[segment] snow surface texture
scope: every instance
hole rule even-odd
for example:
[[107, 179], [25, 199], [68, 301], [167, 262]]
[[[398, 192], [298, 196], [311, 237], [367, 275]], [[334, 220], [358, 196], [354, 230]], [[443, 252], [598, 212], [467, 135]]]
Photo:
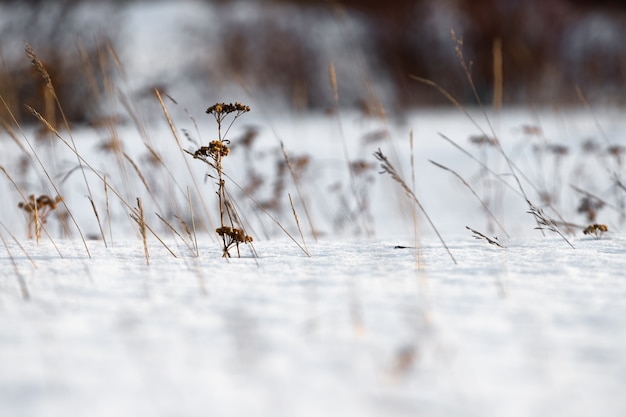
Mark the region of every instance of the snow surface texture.
[[[626, 292], [622, 194], [616, 181], [623, 175], [620, 147], [624, 123], [620, 113], [521, 111], [503, 113], [496, 127], [531, 201], [556, 220], [555, 208], [570, 222], [574, 234], [564, 234], [576, 249], [552, 232], [540, 233], [499, 152], [493, 146], [472, 144], [468, 137], [482, 134], [466, 116], [442, 111], [422, 112], [388, 124], [365, 119], [358, 115], [270, 117], [252, 103], [253, 111], [229, 135], [234, 150], [225, 163], [229, 185], [246, 183], [253, 170], [269, 177], [256, 198], [270, 194], [281, 141], [292, 158], [308, 154], [311, 164], [300, 174], [301, 188], [321, 240], [313, 240], [300, 198], [290, 181], [286, 187], [294, 198], [311, 256], [307, 255], [234, 187], [230, 188], [255, 238], [256, 260], [245, 246], [242, 259], [224, 260], [214, 234], [200, 231], [197, 257], [152, 214], [158, 212], [178, 228], [177, 218], [188, 215], [169, 207], [187, 207], [189, 189], [199, 227], [203, 213], [200, 194], [214, 210], [214, 187], [203, 164], [192, 160], [188, 169], [164, 120], [151, 120], [148, 140], [127, 128], [120, 128], [123, 147], [134, 168], [102, 147], [108, 132], [76, 131], [78, 152], [130, 203], [142, 197], [148, 221], [179, 257], [175, 258], [149, 234], [150, 266], [145, 263], [143, 248], [129, 210], [111, 194], [108, 214], [102, 183], [87, 169], [109, 248], [101, 241], [88, 241], [91, 259], [73, 228], [68, 239], [53, 212], [46, 226], [58, 248], [45, 235], [39, 245], [26, 239], [26, 216], [16, 208], [21, 198], [9, 181], [0, 181], [3, 244], [0, 257], [0, 416], [351, 416], [623, 416], [626, 412], [623, 390], [626, 380]], [[414, 246], [412, 214], [403, 191], [390, 177], [377, 175], [378, 165], [370, 170], [368, 226], [373, 235], [366, 237], [360, 217], [336, 218], [354, 208], [341, 143], [345, 138], [350, 159], [375, 162], [372, 153], [380, 147], [411, 183], [409, 131], [413, 130], [417, 194], [459, 263], [455, 265], [422, 216], [418, 216], [420, 269]], [[42, 163], [60, 185], [64, 198], [86, 235], [100, 236], [75, 156], [61, 142], [35, 142]], [[38, 164], [16, 158], [29, 150], [3, 137], [0, 163], [26, 193], [52, 193]], [[597, 220], [610, 228], [600, 239], [580, 232], [589, 222], [577, 208], [582, 195], [570, 188], [572, 184], [609, 202], [599, 210]], [[456, 170], [486, 203], [503, 227], [497, 226], [467, 187], [456, 176], [429, 163], [429, 159]], [[236, 145], [246, 123], [260, 128], [254, 148], [245, 152]], [[285, 197], [283, 210], [274, 214], [293, 236], [300, 237]], [[201, 113], [195, 139], [205, 144], [215, 130]], [[502, 241], [504, 249], [473, 239], [466, 225]], [[439, 136], [440, 131], [494, 171], [488, 174], [477, 162]], [[162, 156], [163, 165], [150, 165], [144, 140]], [[196, 132], [188, 117], [175, 115], [178, 131]], [[31, 300], [23, 301], [18, 282], [24, 280]], [[553, 208], [546, 206], [539, 193], [550, 196]], [[201, 191], [197, 194], [191, 179], [195, 175]]]
[[395, 248], [399, 241], [311, 243], [309, 258], [293, 244], [270, 242], [257, 243], [258, 260], [249, 257], [224, 261], [217, 245], [201, 245], [201, 258], [174, 258], [159, 245], [151, 246], [151, 266], [145, 266], [141, 242], [119, 243], [108, 249], [93, 244], [91, 261], [76, 242], [60, 242], [61, 260], [48, 243], [26, 245], [38, 269], [12, 244], [11, 250], [32, 295], [31, 302], [22, 302], [8, 257], [2, 254], [0, 298], [0, 416], [26, 416], [363, 416], [622, 416], [626, 410], [623, 390], [626, 373], [624, 318], [626, 314], [625, 240], [576, 238], [574, 251], [556, 237], [510, 242], [506, 251], [471, 239], [454, 241], [449, 247], [459, 262], [455, 266], [437, 241], [421, 244], [422, 272], [417, 272], [415, 250]]

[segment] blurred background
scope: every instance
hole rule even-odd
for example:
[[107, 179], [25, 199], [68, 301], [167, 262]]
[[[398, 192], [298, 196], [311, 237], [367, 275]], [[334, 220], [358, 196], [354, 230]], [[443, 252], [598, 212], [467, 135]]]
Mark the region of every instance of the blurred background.
[[[369, 112], [381, 103], [390, 113], [418, 107], [448, 105], [449, 101], [433, 88], [411, 79], [412, 74], [435, 81], [466, 105], [476, 101], [456, 53], [450, 29], [455, 30], [481, 100], [490, 104], [494, 94], [494, 56], [501, 56], [503, 105], [581, 105], [577, 86], [589, 102], [622, 106], [626, 84], [626, 2], [619, 0], [398, 0], [391, 1], [357, 0], [156, 1], [40, 0], [0, 1], [0, 93], [12, 111], [24, 123], [35, 121], [24, 105], [53, 109], [43, 83], [23, 51], [27, 41], [47, 68], [68, 118], [74, 123], [92, 123], [107, 112], [107, 97], [122, 88], [136, 100], [149, 99], [155, 86], [184, 103], [204, 107], [216, 101], [247, 100], [244, 94], [300, 110], [323, 110], [333, 105], [333, 92], [329, 78], [329, 65], [332, 61], [336, 73], [340, 105]], [[1, 109], [0, 118], [6, 117], [6, 109]]]

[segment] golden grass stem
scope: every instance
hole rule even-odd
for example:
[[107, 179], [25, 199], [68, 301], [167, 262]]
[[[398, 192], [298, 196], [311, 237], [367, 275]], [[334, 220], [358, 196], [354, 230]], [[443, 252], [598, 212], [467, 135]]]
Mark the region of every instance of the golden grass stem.
[[[71, 128], [60, 102], [50, 76], [49, 75], [43, 64], [39, 59], [30, 45], [26, 42], [26, 53], [37, 70], [46, 82], [47, 88], [52, 96], [62, 118], [73, 148], [76, 152], [78, 154]], [[91, 191], [91, 188], [87, 179], [83, 165], [80, 158], [77, 158], [83, 179], [90, 199], [93, 201], [93, 195]], [[58, 131], [47, 120], [44, 124], [52, 133]], [[103, 230], [99, 219], [96, 215], [96, 219], [99, 225], [100, 230]], [[33, 113], [34, 111], [33, 107], [27, 106]], [[62, 194], [57, 191], [57, 195], [61, 195]]]
[[292, 211], [293, 214], [295, 219], [298, 230], [302, 240], [303, 246], [306, 252], [305, 252], [310, 258], [310, 254], [306, 245], [306, 242], [302, 231], [297, 213], [292, 199], [291, 194], [288, 194], [289, 199]]
[[196, 227], [195, 223], [195, 219], [192, 201], [190, 193], [189, 187], [187, 187], [187, 198], [190, 215], [192, 225], [193, 241], [195, 252], [196, 257], [200, 256], [199, 255], [199, 249], [198, 244]]
[[280, 146], [283, 157], [286, 163], [295, 186], [298, 197], [303, 208], [313, 236], [316, 242], [318, 239], [318, 235], [313, 223], [312, 218], [309, 212], [308, 207], [300, 189], [299, 180], [293, 169], [292, 165], [284, 146], [283, 142], [281, 140]]
[[149, 257], [149, 252], [147, 242], [146, 224], [145, 220], [144, 211], [141, 199], [137, 197], [137, 208], [135, 209], [133, 214], [131, 214], [131, 218], [137, 222], [142, 239], [144, 250], [144, 254], [146, 261], [147, 266], [150, 264]]
[[183, 154], [187, 153], [183, 148], [176, 129], [167, 109], [167, 108], [158, 89], [154, 89], [154, 92], [161, 107], [180, 152], [183, 155], [183, 159], [193, 184], [195, 190], [200, 199], [206, 217], [209, 223], [211, 229], [215, 229], [214, 223], [211, 217], [207, 206], [204, 200], [192, 169], [187, 158], [185, 158]]

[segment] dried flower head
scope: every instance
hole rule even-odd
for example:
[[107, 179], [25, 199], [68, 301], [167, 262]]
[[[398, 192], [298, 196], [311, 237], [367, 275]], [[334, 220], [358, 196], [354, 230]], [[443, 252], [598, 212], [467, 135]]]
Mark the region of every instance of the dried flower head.
[[32, 194], [28, 197], [26, 202], [19, 202], [18, 207], [26, 212], [28, 216], [28, 234], [29, 238], [32, 238], [32, 227], [35, 226], [35, 231], [38, 239], [39, 237], [39, 229], [38, 224], [44, 224], [47, 222], [47, 218], [50, 212], [57, 209], [59, 201], [60, 202], [64, 200], [60, 195], [53, 198], [47, 195], [42, 195], [36, 198]]
[[225, 104], [227, 103], [217, 103], [207, 109], [206, 113], [215, 115], [216, 117], [222, 115], [226, 115], [235, 112], [239, 114], [251, 111], [250, 110], [250, 107], [242, 104], [238, 102], [233, 103]]
[[583, 231], [583, 234], [587, 235], [588, 234], [592, 234], [598, 239], [606, 232], [608, 231], [608, 227], [606, 225], [602, 224], [596, 224], [598, 223], [587, 226]]

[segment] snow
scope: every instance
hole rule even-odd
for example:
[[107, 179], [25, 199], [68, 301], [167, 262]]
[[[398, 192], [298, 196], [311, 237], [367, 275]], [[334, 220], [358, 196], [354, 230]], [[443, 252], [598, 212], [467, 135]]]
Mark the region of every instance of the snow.
[[[26, 220], [15, 208], [20, 197], [4, 179], [1, 235], [7, 243], [0, 248], [0, 416], [88, 416], [418, 416], [623, 416], [626, 410], [623, 388], [626, 381], [626, 310], [625, 249], [618, 195], [609, 178], [622, 173], [620, 162], [600, 150], [585, 154], [580, 145], [592, 137], [600, 149], [623, 143], [623, 123], [618, 110], [508, 111], [493, 120], [506, 151], [529, 179], [522, 180], [531, 200], [554, 218], [554, 211], [542, 205], [530, 182], [553, 192], [556, 206], [567, 220], [586, 225], [584, 216], [576, 211], [579, 196], [568, 186], [571, 182], [615, 204], [601, 210], [598, 219], [610, 228], [600, 239], [580, 232], [565, 235], [575, 249], [554, 233], [538, 231], [524, 201], [500, 182], [482, 173], [479, 165], [438, 135], [446, 135], [514, 184], [497, 150], [472, 146], [467, 137], [482, 133], [465, 115], [443, 110], [416, 112], [403, 120], [375, 121], [349, 112], [336, 116], [276, 114], [252, 103], [253, 111], [229, 132], [233, 147], [246, 125], [255, 125], [261, 133], [249, 155], [235, 148], [224, 166], [235, 182], [246, 184], [248, 163], [268, 177], [269, 189], [281, 140], [290, 156], [311, 155], [311, 165], [302, 174], [300, 185], [321, 238], [315, 241], [304, 219], [303, 206], [291, 181], [287, 185], [299, 214], [310, 257], [234, 187], [230, 188], [255, 237], [256, 259], [244, 245], [241, 258], [224, 259], [213, 235], [199, 230], [198, 256], [151, 214], [160, 213], [178, 227], [170, 207], [188, 207], [186, 193], [194, 175], [210, 209], [214, 210], [212, 181], [205, 181], [206, 167], [191, 159], [189, 172], [163, 119], [149, 121], [149, 141], [127, 127], [119, 127], [125, 151], [147, 178], [153, 192], [147, 193], [134, 170], [100, 148], [106, 134], [91, 130], [74, 131], [79, 152], [129, 202], [142, 197], [148, 221], [177, 257], [172, 256], [154, 236], [148, 235], [149, 265], [129, 209], [109, 194], [111, 215], [106, 215], [104, 189], [95, 175], [86, 170], [108, 241], [87, 240], [88, 253], [75, 231], [68, 239], [52, 214], [47, 225], [53, 241], [45, 236], [39, 243], [25, 239]], [[340, 230], [333, 216], [343, 208], [328, 186], [339, 181], [350, 203], [342, 141], [346, 141], [349, 157], [375, 162], [371, 152], [380, 147], [410, 180], [410, 130], [415, 138], [416, 193], [445, 239], [456, 265], [421, 215], [418, 219], [419, 240], [416, 252], [410, 208], [398, 183], [372, 169], [370, 187], [372, 236], [367, 237], [356, 219]], [[76, 170], [76, 157], [59, 141], [35, 143], [43, 163], [61, 185], [64, 196], [87, 235], [98, 235], [82, 177]], [[52, 192], [34, 161], [19, 175], [18, 147], [5, 137], [0, 162], [26, 192]], [[430, 159], [454, 169], [487, 201], [509, 236], [494, 226], [471, 192], [454, 176], [429, 163]], [[191, 121], [169, 102], [178, 131], [196, 132]], [[276, 216], [297, 241], [301, 241], [289, 207]], [[194, 115], [201, 124], [195, 139], [204, 142], [214, 129], [203, 114]], [[473, 238], [466, 225], [490, 236], [497, 235], [504, 249]], [[145, 141], [161, 153], [165, 168], [147, 163]], [[565, 144], [570, 152], [560, 160], [546, 151], [546, 144]], [[361, 138], [386, 128], [389, 138], [370, 144]], [[522, 126], [540, 126], [542, 136], [525, 135]], [[193, 195], [197, 221], [203, 217], [199, 196]], [[478, 110], [469, 109], [481, 128], [488, 131]], [[31, 299], [23, 300], [18, 279], [23, 279]]]
[[560, 240], [550, 237], [512, 242], [505, 251], [470, 239], [459, 239], [450, 245], [459, 262], [455, 267], [436, 241], [421, 244], [422, 270], [417, 270], [414, 250], [394, 248], [399, 241], [344, 241], [310, 244], [310, 259], [291, 242], [258, 242], [259, 260], [248, 257], [224, 261], [214, 244], [200, 246], [201, 258], [173, 257], [156, 243], [151, 245], [151, 266], [146, 266], [140, 241], [121, 242], [112, 248], [92, 244], [92, 260], [76, 242], [58, 242], [63, 258], [51, 256], [51, 245], [28, 242], [25, 248], [36, 264], [36, 270], [13, 244], [11, 249], [33, 299], [21, 301], [10, 265], [3, 261], [0, 297], [0, 363], [0, 414], [16, 416], [61, 415], [123, 416], [142, 415], [298, 416], [339, 415], [525, 416], [532, 415], [581, 416], [593, 415], [618, 416], [626, 410], [626, 399], [621, 395], [626, 374], [624, 318], [626, 314], [623, 252], [626, 244], [623, 239], [576, 239], [576, 251], [564, 246]]

